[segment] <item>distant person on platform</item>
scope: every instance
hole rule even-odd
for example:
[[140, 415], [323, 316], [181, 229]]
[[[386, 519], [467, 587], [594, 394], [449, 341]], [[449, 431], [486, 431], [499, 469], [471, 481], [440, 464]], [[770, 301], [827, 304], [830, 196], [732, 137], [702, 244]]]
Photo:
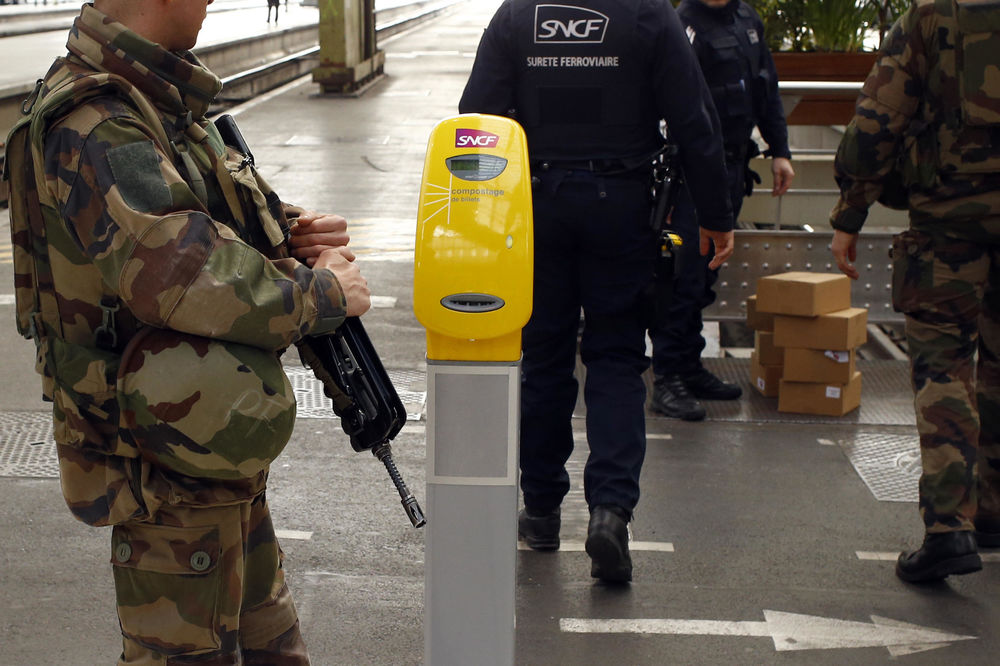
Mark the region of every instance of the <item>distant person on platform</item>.
[[[280, 0], [268, 0], [268, 15], [267, 22], [270, 23], [271, 19], [271, 11], [273, 7], [274, 13], [274, 18], [275, 24], [277, 24], [279, 11], [280, 7]], [[286, 12], [287, 10], [287, 0], [286, 1]]]
[[[748, 169], [749, 160], [760, 152], [750, 135], [755, 125], [769, 146], [765, 154], [772, 157], [773, 197], [785, 194], [794, 178], [788, 145], [786, 124], [773, 60], [764, 40], [762, 20], [750, 6], [740, 0], [682, 0], [677, 10], [701, 67], [721, 121], [728, 181], [724, 184], [737, 219], [745, 196], [749, 195], [759, 176]], [[665, 415], [692, 421], [704, 419], [706, 411], [700, 400], [735, 400], [743, 393], [738, 385], [724, 382], [701, 365], [701, 354], [706, 344], [702, 331], [702, 310], [716, 300], [713, 288], [719, 271], [708, 267], [711, 257], [700, 255], [698, 218], [689, 191], [685, 186], [679, 193], [671, 218], [672, 229], [684, 239], [679, 258], [678, 275], [663, 323], [649, 330], [653, 346], [652, 366], [655, 377], [652, 409]]]

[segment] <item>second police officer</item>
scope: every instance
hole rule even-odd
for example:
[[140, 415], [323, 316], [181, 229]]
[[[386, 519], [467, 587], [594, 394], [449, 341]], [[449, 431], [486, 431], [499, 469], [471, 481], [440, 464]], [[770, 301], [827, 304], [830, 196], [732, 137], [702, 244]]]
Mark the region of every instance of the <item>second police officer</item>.
[[[759, 177], [748, 169], [748, 161], [759, 152], [751, 136], [754, 126], [758, 127], [772, 157], [773, 197], [785, 194], [793, 178], [785, 118], [778, 91], [777, 74], [763, 35], [763, 23], [755, 11], [742, 0], [681, 0], [677, 10], [702, 68], [721, 122], [727, 171], [727, 186], [735, 219], [739, 214], [743, 200]], [[690, 420], [702, 420], [706, 412], [699, 399], [732, 400], [742, 395], [739, 385], [723, 382], [702, 365], [700, 357], [706, 343], [702, 331], [702, 310], [715, 300], [713, 288], [718, 270], [709, 268], [697, 249], [698, 219], [690, 194], [682, 187], [671, 220], [672, 230], [683, 238], [678, 269], [683, 278], [674, 282], [674, 292], [662, 325], [652, 328], [654, 385], [652, 408], [668, 416]]]
[[535, 246], [533, 312], [523, 334], [520, 468], [525, 507], [519, 516], [519, 535], [536, 551], [559, 548], [560, 504], [571, 486], [565, 465], [574, 447], [571, 419], [579, 390], [574, 374], [581, 307], [585, 318], [579, 344], [586, 375], [584, 392], [589, 455], [584, 472], [584, 491], [590, 514], [586, 549], [592, 560], [591, 575], [603, 581], [624, 582], [633, 579], [627, 527], [639, 498], [639, 478], [645, 452], [645, 331], [648, 323], [643, 295], [651, 280], [657, 252], [650, 224], [650, 164], [662, 145], [659, 122], [664, 118], [680, 145], [681, 158], [702, 229], [701, 252], [715, 248], [712, 266], [719, 266], [733, 250], [733, 219], [729, 197], [718, 197], [718, 184], [726, 178], [719, 122], [706, 86], [675, 9], [663, 0], [583, 0], [557, 5], [531, 0], [505, 0], [483, 35], [459, 111], [512, 116], [525, 128], [532, 171]]

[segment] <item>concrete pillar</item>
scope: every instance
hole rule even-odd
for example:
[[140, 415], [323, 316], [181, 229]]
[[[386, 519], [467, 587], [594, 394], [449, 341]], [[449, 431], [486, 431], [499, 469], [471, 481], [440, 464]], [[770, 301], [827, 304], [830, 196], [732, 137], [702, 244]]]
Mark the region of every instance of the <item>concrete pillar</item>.
[[320, 85], [324, 93], [341, 93], [354, 91], [383, 73], [384, 67], [384, 52], [376, 48], [374, 0], [319, 0], [320, 18], [319, 26], [320, 64], [313, 71], [313, 80]]

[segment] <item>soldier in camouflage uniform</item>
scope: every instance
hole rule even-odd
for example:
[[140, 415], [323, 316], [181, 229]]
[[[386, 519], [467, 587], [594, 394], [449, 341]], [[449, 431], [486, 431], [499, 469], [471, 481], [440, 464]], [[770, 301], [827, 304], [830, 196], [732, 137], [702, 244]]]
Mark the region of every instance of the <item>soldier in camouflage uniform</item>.
[[111, 556], [124, 646], [120, 664], [308, 664], [265, 498], [268, 465], [287, 443], [294, 417], [294, 397], [278, 354], [305, 335], [326, 334], [370, 306], [370, 292], [347, 247], [346, 222], [339, 216], [317, 215], [281, 203], [246, 160], [226, 147], [205, 114], [222, 83], [190, 53], [211, 0], [99, 0], [84, 6], [69, 35], [67, 57], [58, 58], [24, 109], [28, 115], [12, 132], [7, 145], [19, 328], [36, 341], [44, 396], [52, 402], [63, 493], [73, 515], [90, 526], [113, 526]]
[[856, 280], [856, 241], [869, 207], [877, 200], [909, 211], [910, 228], [893, 239], [893, 306], [905, 314], [923, 469], [919, 484], [920, 512], [926, 531], [921, 548], [899, 556], [896, 572], [904, 581], [926, 582], [981, 569], [978, 547], [1000, 547], [1000, 0], [916, 0], [892, 29], [858, 100], [855, 115], [839, 147], [835, 167], [842, 195], [831, 215], [834, 236], [832, 251], [840, 269]]

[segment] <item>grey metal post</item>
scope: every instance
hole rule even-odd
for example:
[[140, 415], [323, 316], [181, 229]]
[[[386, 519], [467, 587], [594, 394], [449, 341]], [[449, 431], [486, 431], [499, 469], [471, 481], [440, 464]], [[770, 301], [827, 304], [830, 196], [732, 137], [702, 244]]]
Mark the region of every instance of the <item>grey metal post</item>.
[[427, 360], [427, 482], [426, 497], [429, 519], [426, 530], [425, 623], [425, 663], [429, 666], [508, 666], [514, 664], [516, 533], [520, 362], [456, 362]]

